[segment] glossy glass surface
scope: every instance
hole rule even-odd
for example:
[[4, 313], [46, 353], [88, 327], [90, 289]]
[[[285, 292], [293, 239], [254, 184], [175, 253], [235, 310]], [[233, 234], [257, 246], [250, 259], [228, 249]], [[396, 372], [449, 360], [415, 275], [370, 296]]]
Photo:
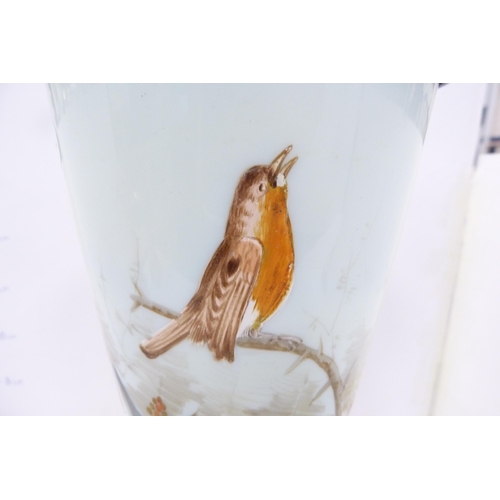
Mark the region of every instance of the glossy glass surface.
[[[434, 95], [435, 84], [308, 85], [55, 85], [51, 87], [60, 150], [109, 351], [133, 412], [144, 414], [192, 415], [219, 414], [275, 414], [316, 415], [349, 413], [361, 367], [366, 337], [375, 320], [399, 234]], [[288, 211], [293, 231], [294, 253], [294, 282], [287, 300], [263, 326], [265, 332], [300, 337], [313, 354], [301, 360], [300, 348], [286, 352], [245, 347], [244, 342], [236, 345], [234, 362], [217, 361], [207, 346], [184, 340], [154, 360], [146, 357], [138, 346], [171, 320], [145, 307], [149, 302], [180, 313], [193, 296], [209, 261], [223, 239], [234, 191], [243, 172], [254, 165], [267, 165], [290, 143], [299, 159], [288, 176]], [[133, 298], [141, 292], [141, 305]]]

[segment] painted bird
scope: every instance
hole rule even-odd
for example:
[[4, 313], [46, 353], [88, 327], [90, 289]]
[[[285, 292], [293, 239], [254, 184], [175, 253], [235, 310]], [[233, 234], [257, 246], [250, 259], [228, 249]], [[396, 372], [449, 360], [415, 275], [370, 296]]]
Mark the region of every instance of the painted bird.
[[256, 337], [270, 335], [261, 332], [262, 325], [281, 305], [291, 289], [294, 269], [294, 251], [292, 230], [287, 208], [287, 176], [298, 158], [283, 162], [293, 147], [289, 146], [284, 150], [268, 165], [255, 166], [249, 169], [241, 176], [232, 201], [224, 238], [205, 270], [198, 290], [177, 319], [173, 320], [150, 339], [142, 342], [140, 348], [148, 358], [156, 358], [187, 337], [194, 343], [206, 343], [217, 360], [225, 359], [231, 363], [234, 359], [234, 350], [237, 337], [244, 335]]

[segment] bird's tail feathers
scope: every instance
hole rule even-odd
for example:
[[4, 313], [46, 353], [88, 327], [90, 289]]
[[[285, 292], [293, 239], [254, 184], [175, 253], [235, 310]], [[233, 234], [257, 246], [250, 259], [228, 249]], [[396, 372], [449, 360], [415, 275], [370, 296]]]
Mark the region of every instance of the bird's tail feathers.
[[152, 359], [157, 357], [164, 353], [189, 335], [193, 320], [186, 315], [182, 315], [177, 319], [172, 321], [166, 326], [160, 330], [150, 339], [143, 341], [140, 345], [141, 350], [148, 358]]

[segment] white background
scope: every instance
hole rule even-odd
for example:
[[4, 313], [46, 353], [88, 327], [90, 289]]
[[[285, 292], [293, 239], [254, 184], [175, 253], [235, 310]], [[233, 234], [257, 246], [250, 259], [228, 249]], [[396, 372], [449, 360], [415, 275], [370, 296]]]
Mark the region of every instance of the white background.
[[[255, 2], [250, 5], [225, 2], [116, 3], [104, 1], [69, 4], [51, 0], [42, 3], [29, 1], [4, 3], [0, 20], [0, 38], [3, 47], [1, 71], [7, 81], [279, 81], [435, 81], [498, 81], [498, 18], [493, 14], [491, 2], [458, 3], [421, 1], [417, 4], [386, 2], [349, 2], [330, 4], [323, 2]], [[499, 499], [498, 452], [500, 441], [496, 419], [340, 419], [314, 419], [314, 426], [309, 419], [176, 419], [160, 420], [128, 419], [3, 419], [0, 490], [8, 499], [38, 498], [46, 493], [52, 499], [88, 498], [96, 495], [127, 498], [158, 495], [160, 490], [180, 498], [198, 496], [216, 488], [221, 498], [233, 498], [236, 490], [243, 499], [257, 496], [294, 498], [323, 496], [331, 492], [346, 500], [379, 496], [388, 499], [421, 499], [466, 498]], [[0, 161], [4, 161], [4, 120], [0, 106]]]
[[59, 157], [49, 102], [48, 89], [43, 85], [0, 85], [0, 238], [0, 289], [0, 331], [5, 332], [0, 341], [0, 414], [82, 415], [87, 414], [106, 415], [123, 413], [113, 372], [106, 353], [80, 248]]

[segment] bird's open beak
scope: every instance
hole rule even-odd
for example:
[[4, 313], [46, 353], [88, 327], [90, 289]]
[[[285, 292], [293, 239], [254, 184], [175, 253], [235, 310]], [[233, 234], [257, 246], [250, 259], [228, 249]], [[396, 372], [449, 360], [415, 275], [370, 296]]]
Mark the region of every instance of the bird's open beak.
[[298, 157], [295, 157], [284, 165], [283, 164], [286, 157], [291, 150], [293, 145], [290, 145], [279, 154], [272, 162], [269, 167], [269, 174], [270, 180], [275, 181], [280, 172], [286, 177], [298, 159]]

